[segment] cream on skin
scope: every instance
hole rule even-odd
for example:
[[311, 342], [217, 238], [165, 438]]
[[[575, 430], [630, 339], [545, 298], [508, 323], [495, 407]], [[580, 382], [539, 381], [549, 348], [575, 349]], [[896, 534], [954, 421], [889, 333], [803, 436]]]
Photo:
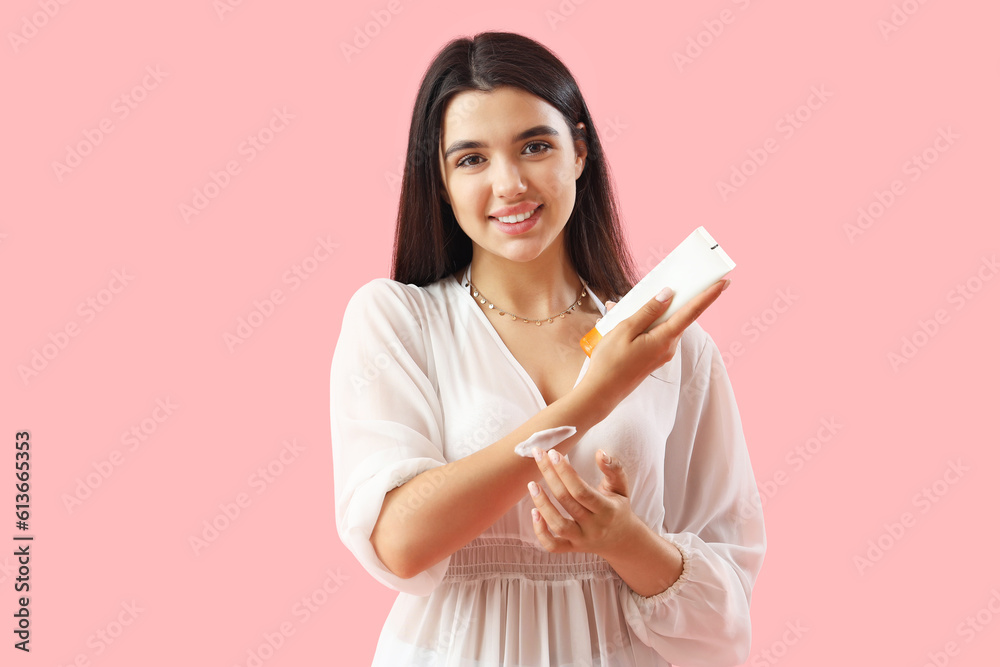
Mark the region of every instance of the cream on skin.
[[575, 426], [568, 425], [538, 431], [515, 447], [515, 453], [523, 457], [534, 457], [533, 448], [536, 447], [543, 451], [547, 451], [565, 440], [575, 434], [577, 430]]

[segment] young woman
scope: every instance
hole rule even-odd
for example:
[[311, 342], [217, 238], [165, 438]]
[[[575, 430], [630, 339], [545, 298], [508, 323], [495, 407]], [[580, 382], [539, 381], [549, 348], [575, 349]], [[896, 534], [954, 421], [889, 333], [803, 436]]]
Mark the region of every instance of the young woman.
[[[766, 550], [761, 507], [733, 392], [719, 350], [695, 320], [730, 282], [718, 282], [648, 333], [642, 333], [669, 305], [669, 295], [659, 295], [605, 336], [588, 359], [578, 342], [638, 280], [624, 240], [602, 148], [586, 104], [571, 73], [551, 52], [533, 40], [511, 33], [489, 32], [446, 44], [425, 73], [413, 111], [393, 256], [393, 277], [372, 280], [358, 289], [346, 307], [330, 371], [337, 528], [341, 539], [369, 573], [400, 593], [381, 632], [373, 666], [741, 665], [750, 653], [750, 596]], [[670, 235], [678, 241], [691, 230], [678, 228]]]

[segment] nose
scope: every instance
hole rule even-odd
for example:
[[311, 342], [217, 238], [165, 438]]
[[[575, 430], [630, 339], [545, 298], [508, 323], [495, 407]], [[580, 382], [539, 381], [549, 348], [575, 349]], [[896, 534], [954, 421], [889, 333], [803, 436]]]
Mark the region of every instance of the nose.
[[494, 162], [493, 177], [493, 184], [494, 194], [498, 197], [514, 197], [526, 191], [526, 187], [516, 162], [499, 159]]

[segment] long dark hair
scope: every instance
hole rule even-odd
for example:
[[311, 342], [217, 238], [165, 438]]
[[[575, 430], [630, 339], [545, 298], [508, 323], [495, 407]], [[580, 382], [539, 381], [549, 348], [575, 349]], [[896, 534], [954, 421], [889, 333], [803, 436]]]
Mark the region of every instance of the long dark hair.
[[[546, 101], [562, 114], [575, 140], [583, 139], [587, 146], [586, 166], [576, 182], [576, 203], [564, 229], [568, 253], [576, 271], [599, 294], [615, 299], [625, 294], [637, 281], [635, 267], [621, 229], [617, 202], [603, 150], [589, 112], [576, 81], [564, 64], [546, 47], [528, 37], [508, 32], [491, 31], [451, 41], [439, 51], [424, 74], [413, 109], [401, 190], [392, 260], [392, 280], [424, 287], [467, 265], [472, 260], [472, 242], [458, 224], [451, 206], [442, 198], [443, 184], [438, 160], [444, 111], [452, 97], [464, 91], [491, 91], [504, 85], [519, 88]], [[581, 121], [586, 126], [582, 131], [575, 126]]]

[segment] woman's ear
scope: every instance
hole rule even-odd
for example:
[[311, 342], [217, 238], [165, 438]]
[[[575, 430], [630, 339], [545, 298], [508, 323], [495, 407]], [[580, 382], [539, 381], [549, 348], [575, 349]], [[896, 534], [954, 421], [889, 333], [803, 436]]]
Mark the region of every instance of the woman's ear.
[[[438, 163], [439, 169], [437, 173], [438, 182], [437, 184], [442, 200], [450, 206], [451, 202], [450, 197], [447, 191], [447, 187], [445, 181], [446, 166], [442, 154], [439, 152], [438, 158]], [[439, 151], [443, 149], [439, 147]]]
[[586, 124], [580, 121], [576, 126], [583, 135], [584, 138], [576, 139], [574, 142], [577, 158], [575, 164], [578, 178], [582, 175], [586, 162], [586, 158], [588, 154], [586, 136]]
[[450, 197], [448, 193], [444, 178], [442, 173], [438, 173], [438, 178], [437, 187], [440, 193], [442, 200], [447, 204], [451, 205]]

